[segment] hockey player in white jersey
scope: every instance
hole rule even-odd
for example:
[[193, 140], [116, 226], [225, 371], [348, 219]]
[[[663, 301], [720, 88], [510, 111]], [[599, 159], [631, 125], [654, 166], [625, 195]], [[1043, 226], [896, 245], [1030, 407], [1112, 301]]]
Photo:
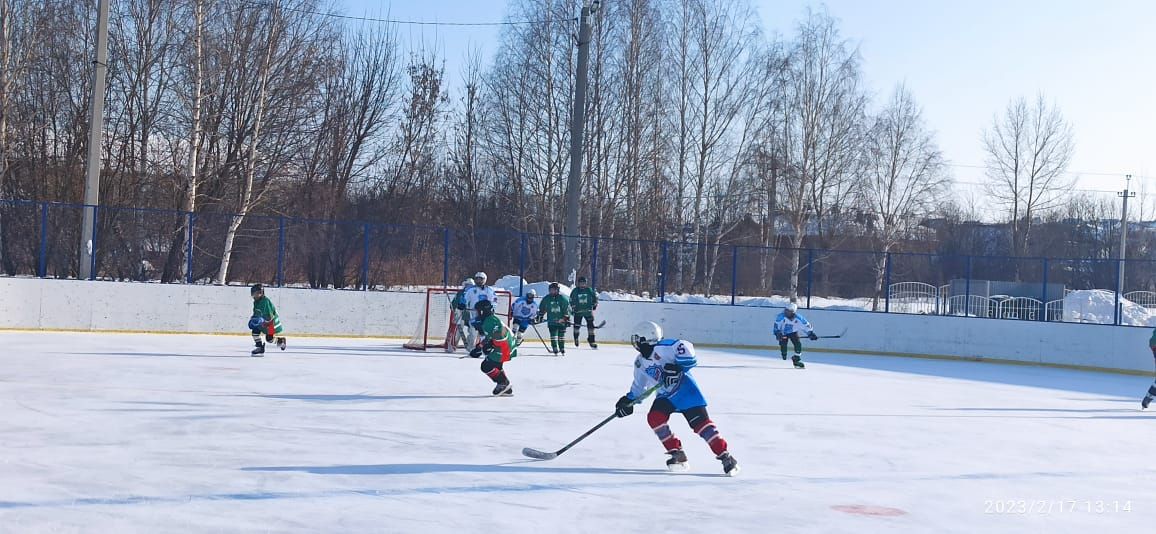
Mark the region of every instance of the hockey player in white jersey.
[[518, 344], [522, 343], [525, 332], [530, 325], [533, 324], [539, 312], [539, 305], [536, 299], [536, 290], [530, 289], [525, 292], [525, 295], [516, 300], [512, 306], [512, 311], [513, 321], [517, 327], [515, 335]]
[[667, 425], [672, 413], [682, 413], [693, 431], [702, 437], [722, 464], [724, 472], [731, 477], [739, 473], [738, 463], [728, 451], [728, 446], [707, 414], [707, 403], [696, 382], [689, 372], [697, 363], [694, 347], [689, 341], [677, 339], [662, 339], [662, 329], [656, 324], [648, 321], [635, 325], [631, 338], [632, 344], [639, 353], [635, 361], [634, 380], [629, 392], [617, 401], [615, 414], [621, 418], [633, 413], [634, 402], [651, 386], [658, 384], [657, 396], [647, 415], [647, 421], [670, 456], [666, 463], [669, 469], [676, 471], [687, 469], [687, 457], [678, 438]]
[[469, 313], [469, 324], [467, 341], [466, 343], [467, 349], [473, 349], [477, 343], [479, 330], [478, 322], [480, 318], [475, 310], [477, 302], [483, 300], [488, 300], [493, 303], [496, 303], [496, 292], [492, 287], [486, 285], [487, 277], [486, 272], [476, 272], [473, 278], [474, 286], [467, 289], [464, 295], [467, 313]]
[[797, 304], [792, 302], [776, 317], [773, 327], [773, 333], [779, 344], [782, 359], [786, 360], [788, 356], [788, 341], [793, 344], [794, 354], [791, 358], [794, 367], [801, 369], [805, 367], [802, 361], [802, 344], [799, 336], [805, 336], [812, 340], [818, 339], [810, 323], [801, 315], [797, 314]]

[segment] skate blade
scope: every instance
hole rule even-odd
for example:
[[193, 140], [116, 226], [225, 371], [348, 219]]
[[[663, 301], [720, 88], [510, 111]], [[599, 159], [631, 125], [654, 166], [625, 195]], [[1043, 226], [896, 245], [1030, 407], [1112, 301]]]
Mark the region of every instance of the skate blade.
[[727, 472], [725, 472], [725, 475], [729, 477], [734, 477], [738, 475], [740, 471], [740, 467], [736, 465], [731, 471]]
[[689, 462], [685, 463], [673, 464], [668, 464], [667, 467], [670, 472], [685, 472], [689, 470]]

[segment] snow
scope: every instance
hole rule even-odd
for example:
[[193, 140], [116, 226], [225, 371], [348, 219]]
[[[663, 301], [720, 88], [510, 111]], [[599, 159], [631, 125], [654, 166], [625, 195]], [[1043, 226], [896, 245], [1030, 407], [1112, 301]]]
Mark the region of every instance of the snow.
[[722, 478], [719, 464], [679, 416], [671, 421], [691, 457], [690, 473], [667, 474], [661, 448], [641, 413], [612, 422], [557, 459], [545, 462], [520, 457], [523, 446], [554, 451], [604, 418], [630, 382], [632, 355], [626, 346], [572, 349], [566, 358], [549, 357], [530, 344], [507, 368], [517, 395], [494, 399], [476, 360], [401, 350], [398, 341], [290, 338], [290, 350], [250, 359], [248, 336], [178, 336], [2, 332], [0, 437], [0, 530], [7, 532], [501, 532], [511, 534], [547, 532], [1144, 532], [1156, 517], [1156, 472], [1150, 466], [1156, 421], [1136, 408], [1149, 378], [1032, 367], [847, 355], [807, 354], [808, 368], [799, 372], [769, 352], [701, 349], [696, 377], [710, 399], [710, 414], [743, 467], [739, 478]]
[[[1116, 301], [1115, 292], [1104, 290], [1082, 290], [1069, 292], [1063, 299], [1063, 322], [1095, 323], [1100, 324], [1113, 324]], [[1121, 306], [1120, 320], [1122, 325], [1143, 326], [1156, 326], [1156, 317], [1147, 308], [1121, 297], [1119, 301]]]

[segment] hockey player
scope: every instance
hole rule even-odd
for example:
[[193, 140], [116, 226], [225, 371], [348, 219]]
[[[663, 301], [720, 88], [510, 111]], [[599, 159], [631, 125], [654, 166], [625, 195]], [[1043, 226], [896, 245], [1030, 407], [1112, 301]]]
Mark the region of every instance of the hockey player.
[[594, 289], [589, 287], [587, 278], [583, 276], [577, 279], [577, 288], [571, 291], [570, 298], [574, 320], [573, 327], [574, 345], [578, 348], [581, 325], [584, 318], [587, 323], [588, 336], [587, 340], [591, 348], [596, 349], [595, 332], [593, 312], [597, 309], [598, 303], [597, 295]]
[[525, 332], [529, 326], [535, 322], [539, 312], [539, 304], [536, 299], [537, 295], [534, 289], [528, 289], [525, 294], [514, 302], [512, 308], [513, 321], [517, 325], [516, 340], [519, 345], [522, 343]]
[[565, 355], [565, 344], [566, 330], [569, 323], [571, 310], [569, 300], [564, 296], [560, 294], [560, 287], [558, 283], [551, 283], [548, 288], [549, 294], [541, 300], [538, 318], [539, 323], [545, 319], [550, 333], [551, 343], [551, 349], [554, 354]]
[[[1154, 398], [1156, 398], [1156, 381], [1149, 388], [1147, 393], [1142, 400], [1142, 409], [1147, 409]], [[1150, 348], [1153, 354], [1153, 357], [1156, 358], [1156, 331], [1155, 329], [1150, 339]]]
[[481, 364], [481, 371], [496, 383], [492, 392], [493, 396], [509, 396], [513, 395], [511, 384], [503, 369], [504, 364], [517, 356], [517, 348], [515, 339], [511, 331], [494, 313], [493, 301], [488, 300], [481, 300], [475, 305], [475, 310], [480, 320], [481, 342], [471, 352], [472, 356], [485, 358]]
[[472, 312], [467, 322], [472, 327], [467, 329], [468, 331], [466, 346], [471, 349], [476, 346], [478, 329], [477, 323], [480, 319], [475, 311], [477, 303], [482, 300], [496, 301], [496, 291], [491, 287], [486, 285], [487, 277], [486, 272], [476, 272], [473, 278], [474, 286], [466, 290], [464, 296], [466, 308], [468, 311]]
[[275, 342], [282, 351], [286, 349], [286, 338], [279, 335], [284, 332], [275, 308], [270, 299], [265, 296], [262, 284], [251, 285], [251, 296], [253, 300], [253, 310], [249, 325], [256, 346], [251, 353], [252, 356], [262, 356], [265, 351], [265, 342]]
[[670, 456], [666, 463], [669, 469], [679, 471], [687, 469], [687, 457], [678, 438], [667, 425], [672, 413], [682, 413], [693, 431], [705, 440], [722, 465], [724, 471], [729, 477], [738, 474], [739, 469], [736, 459], [729, 453], [727, 442], [722, 438], [707, 412], [705, 399], [689, 372], [697, 363], [694, 347], [689, 341], [677, 339], [663, 339], [662, 329], [655, 323], [647, 321], [635, 325], [631, 338], [632, 345], [639, 353], [635, 361], [634, 378], [630, 391], [618, 400], [615, 407], [615, 416], [624, 417], [633, 414], [635, 400], [653, 385], [660, 384], [657, 395], [647, 415], [648, 423]]
[[787, 346], [789, 341], [793, 344], [794, 354], [791, 359], [795, 368], [803, 369], [805, 365], [802, 361], [802, 346], [800, 335], [806, 336], [812, 340], [818, 339], [810, 323], [802, 316], [797, 313], [797, 304], [792, 302], [776, 317], [773, 328], [773, 333], [779, 344], [782, 359], [786, 360], [788, 356], [788, 350]]
[[452, 312], [452, 325], [450, 334], [446, 346], [446, 352], [456, 352], [457, 342], [461, 341], [467, 349], [471, 348], [468, 344], [469, 337], [468, 332], [470, 327], [469, 322], [469, 312], [466, 305], [466, 292], [476, 285], [471, 278], [463, 282], [463, 286], [450, 301]]

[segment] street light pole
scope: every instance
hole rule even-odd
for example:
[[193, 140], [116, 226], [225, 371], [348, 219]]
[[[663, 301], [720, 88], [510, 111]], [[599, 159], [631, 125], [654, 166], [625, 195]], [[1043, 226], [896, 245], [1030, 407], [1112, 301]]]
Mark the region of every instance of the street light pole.
[[589, 50], [592, 37], [592, 18], [599, 8], [600, 2], [595, 0], [582, 7], [579, 22], [580, 26], [577, 45], [578, 49], [576, 79], [571, 125], [570, 154], [569, 172], [565, 194], [564, 239], [563, 277], [572, 284], [575, 280], [578, 263], [578, 240], [580, 220], [580, 199], [582, 176], [586, 92], [589, 67]]
[[109, 0], [98, 0], [97, 34], [95, 59], [93, 63], [94, 71], [94, 80], [90, 108], [89, 133], [85, 180], [83, 218], [79, 258], [79, 279], [89, 279], [93, 277], [93, 267], [95, 212], [99, 199], [100, 170], [102, 165], [101, 144], [108, 58]]
[[1119, 252], [1119, 258], [1117, 288], [1117, 293], [1121, 298], [1123, 297], [1126, 250], [1128, 223], [1128, 199], [1135, 196], [1135, 192], [1130, 191], [1130, 185], [1131, 175], [1126, 175], [1126, 185], [1123, 192], [1118, 192], [1117, 195], [1123, 199], [1121, 219], [1121, 232]]

